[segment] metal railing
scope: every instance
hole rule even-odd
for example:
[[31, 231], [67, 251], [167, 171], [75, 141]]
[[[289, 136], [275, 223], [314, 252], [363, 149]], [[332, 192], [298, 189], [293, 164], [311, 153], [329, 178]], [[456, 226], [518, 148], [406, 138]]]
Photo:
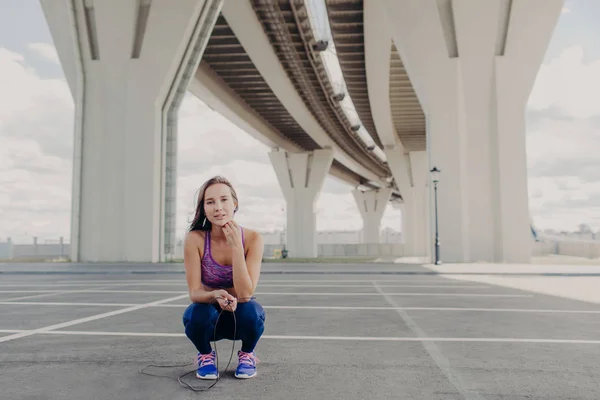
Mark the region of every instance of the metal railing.
[[[4, 242], [0, 242], [0, 261], [68, 261], [70, 254], [70, 245], [62, 238], [55, 240], [46, 240], [42, 243], [35, 237], [31, 243], [13, 243], [10, 238]], [[600, 240], [589, 240], [573, 238], [541, 238], [533, 243], [532, 256], [537, 257], [556, 255], [579, 257], [589, 259], [600, 259]], [[370, 244], [350, 243], [335, 243], [327, 242], [324, 237], [322, 242], [318, 244], [318, 257], [404, 257], [404, 245], [400, 243], [374, 243]], [[264, 253], [265, 258], [277, 258], [283, 248], [282, 244], [272, 243], [266, 243]], [[183, 244], [179, 239], [175, 244], [174, 259], [183, 259]]]

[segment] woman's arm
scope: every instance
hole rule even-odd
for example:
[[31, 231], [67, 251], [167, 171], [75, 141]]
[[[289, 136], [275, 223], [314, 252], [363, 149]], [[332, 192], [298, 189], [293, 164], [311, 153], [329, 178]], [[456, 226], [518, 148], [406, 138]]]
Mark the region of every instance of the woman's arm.
[[248, 302], [253, 295], [259, 280], [262, 260], [264, 249], [264, 244], [262, 236], [257, 232], [252, 232], [252, 238], [249, 237], [249, 247], [247, 255], [245, 256], [243, 247], [233, 250], [233, 279], [236, 293], [240, 302]]
[[194, 303], [209, 303], [215, 300], [215, 293], [212, 291], [205, 291], [201, 283], [201, 278], [200, 259], [201, 261], [200, 251], [203, 247], [203, 241], [201, 236], [195, 232], [188, 232], [185, 237], [184, 244], [184, 265], [189, 296], [190, 300]]

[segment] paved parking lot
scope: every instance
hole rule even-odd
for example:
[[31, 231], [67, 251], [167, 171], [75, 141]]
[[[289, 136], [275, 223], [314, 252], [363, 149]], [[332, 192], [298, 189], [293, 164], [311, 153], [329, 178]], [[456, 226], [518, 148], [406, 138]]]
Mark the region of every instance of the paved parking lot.
[[[149, 368], [148, 373], [166, 375], [176, 380], [144, 375], [139, 371], [149, 365], [185, 365], [195, 360], [195, 350], [183, 333], [181, 316], [188, 303], [182, 265], [70, 265], [54, 266], [0, 265], [0, 388], [5, 399], [303, 399], [307, 398], [390, 399], [600, 399], [600, 305], [482, 283], [447, 279], [417, 265], [371, 264], [326, 265], [320, 264], [266, 264], [256, 295], [267, 313], [266, 330], [256, 350], [259, 361], [257, 378], [239, 381], [232, 376], [238, 359], [234, 354], [229, 370], [217, 384], [205, 393], [194, 393], [181, 387], [175, 378], [195, 367]], [[231, 356], [233, 342], [223, 341], [218, 346], [221, 371]], [[191, 374], [185, 381], [198, 388], [209, 386], [212, 382], [196, 380]]]

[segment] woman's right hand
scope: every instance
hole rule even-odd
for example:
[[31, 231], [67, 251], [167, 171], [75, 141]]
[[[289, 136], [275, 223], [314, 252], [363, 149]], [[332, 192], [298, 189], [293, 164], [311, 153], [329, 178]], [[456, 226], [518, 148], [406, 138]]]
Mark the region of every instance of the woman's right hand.
[[226, 290], [221, 289], [213, 291], [213, 295], [222, 310], [234, 312], [237, 306], [237, 299], [227, 292]]

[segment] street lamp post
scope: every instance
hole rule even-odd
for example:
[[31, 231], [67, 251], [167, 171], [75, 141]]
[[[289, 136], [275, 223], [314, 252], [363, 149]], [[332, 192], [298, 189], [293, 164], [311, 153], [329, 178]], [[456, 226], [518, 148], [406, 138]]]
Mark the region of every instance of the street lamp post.
[[437, 185], [439, 181], [439, 175], [441, 171], [435, 166], [430, 171], [432, 175], [432, 180], [434, 184], [435, 213], [435, 265], [441, 265], [440, 254], [440, 245], [438, 223], [438, 208]]
[[284, 259], [286, 259], [288, 255], [288, 250], [286, 249], [287, 235], [286, 229], [287, 223], [287, 217], [285, 213], [285, 208], [282, 208], [284, 222], [282, 234], [282, 238], [281, 240], [282, 244], [281, 257]]

